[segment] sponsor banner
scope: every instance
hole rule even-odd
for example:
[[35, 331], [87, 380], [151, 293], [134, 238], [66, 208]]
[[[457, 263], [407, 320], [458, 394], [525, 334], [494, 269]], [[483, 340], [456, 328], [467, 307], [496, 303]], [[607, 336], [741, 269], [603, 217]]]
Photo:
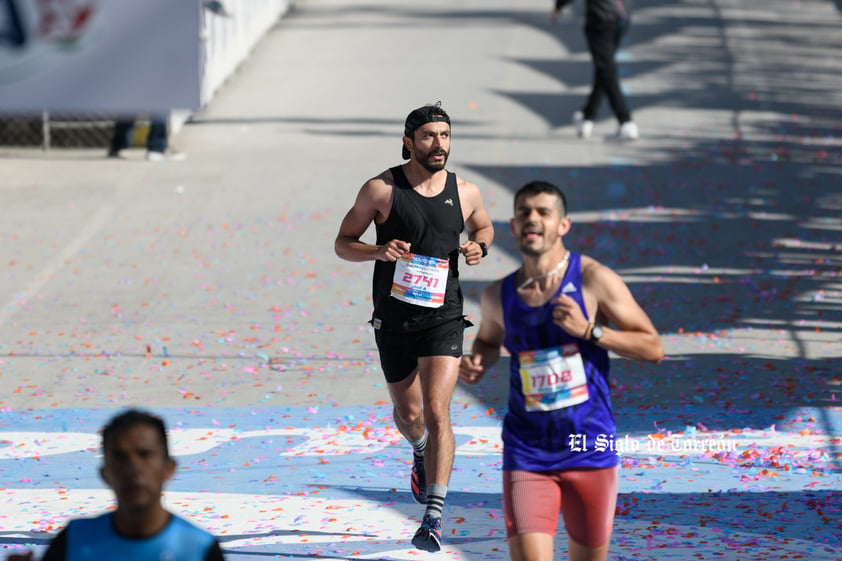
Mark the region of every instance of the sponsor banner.
[[0, 112], [70, 112], [93, 111], [119, 114], [164, 113], [174, 109], [197, 109], [200, 101], [200, 56], [199, 25], [201, 5], [198, 0], [145, 0], [141, 2], [128, 2], [121, 0], [0, 0]]

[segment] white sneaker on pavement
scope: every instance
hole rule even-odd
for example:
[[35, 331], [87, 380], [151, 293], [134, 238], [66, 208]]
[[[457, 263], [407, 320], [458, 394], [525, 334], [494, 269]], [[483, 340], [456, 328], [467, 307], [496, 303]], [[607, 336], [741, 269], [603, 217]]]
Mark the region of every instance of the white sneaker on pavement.
[[620, 125], [615, 135], [617, 139], [622, 140], [637, 140], [640, 136], [638, 127], [634, 121], [628, 121]]
[[176, 151], [168, 148], [168, 149], [162, 152], [158, 151], [148, 151], [146, 157], [147, 160], [152, 162], [175, 161], [181, 161], [186, 159], [186, 153]]
[[578, 137], [583, 138], [589, 138], [592, 134], [594, 126], [594, 121], [585, 119], [582, 111], [578, 111], [573, 114], [573, 119], [576, 129]]

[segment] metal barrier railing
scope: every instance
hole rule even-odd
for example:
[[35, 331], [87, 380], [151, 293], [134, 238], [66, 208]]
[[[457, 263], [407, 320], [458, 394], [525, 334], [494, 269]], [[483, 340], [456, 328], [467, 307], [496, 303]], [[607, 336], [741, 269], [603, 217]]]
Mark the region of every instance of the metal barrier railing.
[[0, 114], [0, 146], [40, 147], [45, 150], [55, 147], [68, 148], [89, 148], [93, 147], [104, 148], [108, 146], [112, 135], [114, 122], [111, 116], [102, 114], [70, 115], [52, 114], [46, 111], [39, 114]]

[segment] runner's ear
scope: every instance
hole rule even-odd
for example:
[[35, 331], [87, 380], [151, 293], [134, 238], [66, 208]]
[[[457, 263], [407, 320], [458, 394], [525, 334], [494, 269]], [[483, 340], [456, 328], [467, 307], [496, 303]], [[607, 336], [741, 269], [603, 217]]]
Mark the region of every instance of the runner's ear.
[[558, 228], [559, 236], [562, 237], [570, 231], [572, 227], [572, 222], [569, 216], [565, 216], [560, 220]]

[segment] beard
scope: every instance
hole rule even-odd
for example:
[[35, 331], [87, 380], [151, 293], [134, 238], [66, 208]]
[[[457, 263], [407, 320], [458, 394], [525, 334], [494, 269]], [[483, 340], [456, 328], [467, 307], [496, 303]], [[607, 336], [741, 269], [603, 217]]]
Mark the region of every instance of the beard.
[[[444, 169], [449, 156], [449, 152], [437, 149], [429, 152], [416, 160], [429, 172], [434, 173], [443, 169]], [[443, 160], [439, 162], [432, 162], [431, 157], [435, 155], [439, 155], [444, 154]]]
[[533, 257], [537, 257], [546, 252], [545, 251], [544, 246], [536, 247], [528, 244], [522, 243], [520, 245], [520, 249], [523, 254]]
[[525, 234], [521, 234], [518, 245], [522, 253], [533, 257], [537, 257], [551, 249], [550, 245], [544, 236], [544, 233], [532, 232], [537, 234], [540, 238], [530, 240]]
[[542, 251], [539, 250], [531, 247], [526, 246], [528, 247], [521, 246], [521, 252], [525, 255], [527, 255], [531, 257], [537, 257], [541, 255]]

